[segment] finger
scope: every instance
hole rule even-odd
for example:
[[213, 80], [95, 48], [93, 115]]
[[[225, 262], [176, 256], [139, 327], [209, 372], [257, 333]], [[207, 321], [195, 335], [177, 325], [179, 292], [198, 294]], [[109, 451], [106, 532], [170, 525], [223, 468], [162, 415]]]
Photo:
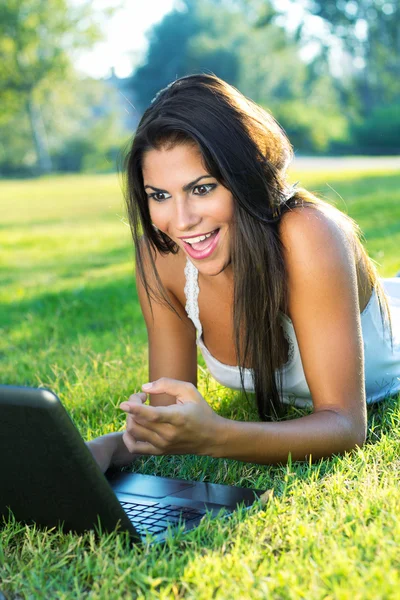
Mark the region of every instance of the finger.
[[159, 430], [159, 425], [167, 423], [172, 424], [180, 427], [183, 423], [182, 407], [178, 405], [163, 406], [155, 407], [147, 405], [134, 405], [129, 408], [129, 413], [134, 417], [135, 421], [155, 431]]
[[195, 401], [202, 397], [195, 386], [191, 383], [163, 377], [153, 382], [142, 385], [142, 388], [146, 393], [155, 394], [167, 393], [174, 396], [180, 400], [189, 400]]
[[146, 402], [147, 396], [147, 394], [143, 392], [137, 392], [135, 393], [130, 395], [128, 401], [128, 402], [131, 401], [137, 404], [141, 404], [145, 402]]
[[123, 432], [123, 434], [122, 438], [125, 445], [129, 452], [133, 454], [135, 453], [135, 450], [136, 442], [133, 437], [129, 434], [127, 430]]
[[145, 442], [149, 443], [158, 448], [162, 449], [165, 445], [165, 443], [162, 435], [159, 433], [137, 423], [133, 421], [127, 429], [128, 432], [135, 441]]
[[121, 403], [119, 407], [120, 408], [126, 412], [130, 412], [131, 407], [134, 406], [141, 406], [145, 401], [146, 403], [147, 395], [148, 394], [142, 392], [131, 395], [128, 400]]
[[128, 412], [126, 419], [126, 429], [129, 431], [135, 423], [135, 421], [134, 417], [130, 414]]
[[135, 453], [143, 455], [154, 455], [159, 456], [165, 454], [162, 450], [155, 447], [148, 443], [144, 442], [136, 442], [135, 445]]
[[147, 442], [141, 442], [143, 441], [137, 442], [126, 430], [123, 434], [123, 441], [126, 447], [131, 454], [161, 455], [164, 452], [160, 449]]
[[134, 426], [135, 422], [134, 417], [133, 417], [129, 414], [128, 413], [126, 420], [126, 429], [123, 435], [123, 440], [128, 449], [131, 453], [134, 452], [134, 444], [136, 441], [134, 437], [131, 433], [132, 427]]

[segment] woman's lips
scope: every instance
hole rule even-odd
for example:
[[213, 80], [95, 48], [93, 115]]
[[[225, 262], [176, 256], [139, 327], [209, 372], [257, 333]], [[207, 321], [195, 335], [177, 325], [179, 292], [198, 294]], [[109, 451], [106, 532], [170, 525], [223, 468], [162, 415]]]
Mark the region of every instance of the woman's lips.
[[197, 260], [208, 258], [214, 251], [218, 243], [220, 235], [220, 229], [215, 230], [211, 236], [202, 242], [207, 244], [201, 249], [196, 249], [186, 242], [182, 240], [185, 249], [189, 256]]

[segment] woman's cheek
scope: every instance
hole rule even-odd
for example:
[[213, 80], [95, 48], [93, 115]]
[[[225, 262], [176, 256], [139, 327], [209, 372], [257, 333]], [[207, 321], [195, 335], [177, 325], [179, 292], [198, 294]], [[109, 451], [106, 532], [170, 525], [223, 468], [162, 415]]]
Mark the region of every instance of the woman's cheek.
[[150, 216], [153, 224], [159, 229], [164, 232], [166, 232], [167, 225], [168, 221], [168, 215], [166, 207], [161, 206], [154, 206], [154, 204], [149, 207]]

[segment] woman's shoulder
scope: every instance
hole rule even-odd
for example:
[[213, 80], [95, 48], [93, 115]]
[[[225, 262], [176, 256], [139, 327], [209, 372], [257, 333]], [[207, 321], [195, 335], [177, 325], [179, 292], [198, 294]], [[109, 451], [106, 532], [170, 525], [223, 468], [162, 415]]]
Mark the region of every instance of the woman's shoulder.
[[338, 254], [346, 254], [353, 258], [355, 249], [355, 226], [348, 217], [333, 207], [325, 204], [312, 204], [299, 206], [285, 213], [280, 222], [280, 236], [287, 260], [300, 259], [312, 259], [316, 260], [321, 257]]
[[287, 212], [283, 215], [280, 225], [280, 237], [283, 248], [283, 254], [289, 285], [295, 287], [305, 281], [309, 281], [310, 290], [327, 276], [331, 282], [342, 280], [345, 273], [350, 280], [358, 272], [358, 241], [350, 220], [346, 221], [346, 216], [335, 209], [331, 211], [329, 207], [315, 205], [308, 206], [304, 205]]
[[351, 280], [355, 274], [357, 281], [360, 311], [366, 306], [372, 290], [368, 265], [368, 258], [363, 249], [357, 235], [357, 226], [350, 218], [333, 207], [325, 204], [319, 205], [301, 206], [284, 214], [280, 224], [280, 237], [282, 242], [286, 270], [290, 282], [310, 281], [310, 291], [313, 284], [318, 284], [327, 274], [332, 282], [339, 281], [346, 272]]

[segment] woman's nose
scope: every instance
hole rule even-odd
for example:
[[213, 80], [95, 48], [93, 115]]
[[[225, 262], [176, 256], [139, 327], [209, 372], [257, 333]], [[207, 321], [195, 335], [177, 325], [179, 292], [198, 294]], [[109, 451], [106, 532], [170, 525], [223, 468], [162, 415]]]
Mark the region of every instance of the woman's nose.
[[188, 231], [192, 227], [196, 225], [201, 219], [199, 215], [197, 215], [193, 208], [188, 201], [184, 199], [185, 200], [177, 200], [175, 204], [175, 228], [183, 232]]

